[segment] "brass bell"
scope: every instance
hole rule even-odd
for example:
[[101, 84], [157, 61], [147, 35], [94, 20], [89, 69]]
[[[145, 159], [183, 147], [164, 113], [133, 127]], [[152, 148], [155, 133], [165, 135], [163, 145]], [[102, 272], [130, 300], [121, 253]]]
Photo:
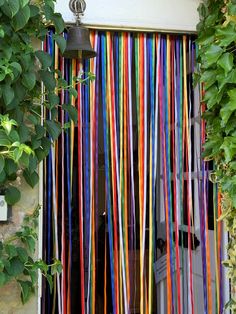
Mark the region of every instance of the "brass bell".
[[71, 27], [68, 32], [67, 43], [67, 45], [65, 51], [63, 55], [65, 58], [69, 58], [71, 59], [73, 58], [85, 60], [84, 59], [94, 58], [97, 54], [93, 49], [91, 45], [89, 34], [89, 30], [87, 28], [80, 26], [82, 25], [77, 25], [79, 26]]

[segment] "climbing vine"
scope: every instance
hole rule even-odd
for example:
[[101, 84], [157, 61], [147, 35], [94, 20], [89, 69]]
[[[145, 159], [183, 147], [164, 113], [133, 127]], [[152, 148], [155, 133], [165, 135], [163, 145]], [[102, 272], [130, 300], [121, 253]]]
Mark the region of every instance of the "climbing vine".
[[218, 183], [220, 189], [222, 193], [222, 199], [221, 204], [223, 213], [220, 219], [224, 221], [229, 232], [228, 259], [222, 263], [228, 268], [228, 273], [231, 283], [232, 297], [226, 305], [236, 314], [236, 302], [234, 298], [236, 286], [236, 0], [205, 0], [199, 5], [200, 22], [197, 27], [198, 35], [200, 72], [199, 70], [198, 77], [203, 86], [203, 104], [206, 108], [203, 117], [206, 121], [207, 139], [204, 149], [204, 157], [208, 160], [213, 160], [215, 164], [216, 170], [210, 176], [214, 183]]
[[[76, 123], [77, 113], [76, 109], [68, 103], [64, 104], [59, 108], [59, 94], [61, 90], [68, 90], [72, 98], [77, 96], [77, 90], [73, 87], [84, 80], [81, 75], [74, 78], [74, 86], [69, 86], [67, 82], [62, 78], [60, 71], [54, 71], [51, 55], [43, 51], [35, 49], [35, 41], [41, 42], [45, 40], [48, 33], [48, 27], [54, 27], [55, 33], [51, 36], [63, 54], [67, 43], [62, 35], [65, 27], [64, 22], [60, 14], [54, 12], [55, 0], [0, 0], [0, 130], [0, 192], [5, 195], [5, 201], [12, 206], [20, 200], [21, 194], [15, 183], [18, 178], [23, 176], [25, 180], [32, 188], [38, 183], [39, 177], [37, 171], [39, 163], [49, 154], [51, 146], [61, 133], [62, 128], [57, 118], [59, 109], [68, 112], [69, 117]], [[52, 287], [52, 277], [55, 273], [61, 271], [61, 265], [59, 261], [54, 261], [50, 266], [41, 261], [34, 260], [35, 245], [37, 240], [36, 225], [38, 214], [38, 208], [32, 216], [26, 216], [20, 230], [11, 237], [0, 243], [0, 287], [15, 279], [20, 286], [22, 302], [26, 302], [35, 289], [39, 269]], [[42, 81], [44, 86], [43, 91], [41, 85]], [[64, 128], [69, 128], [68, 123]], [[43, 116], [42, 111], [47, 112]]]
[[32, 294], [34, 293], [38, 278], [38, 270], [40, 270], [43, 276], [46, 278], [50, 288], [52, 291], [54, 274], [61, 272], [62, 268], [61, 262], [55, 259], [52, 264], [48, 265], [42, 260], [34, 260], [32, 256], [34, 255], [36, 243], [38, 238], [36, 230], [38, 223], [39, 207], [37, 207], [31, 215], [26, 215], [20, 229], [16, 233], [4, 240], [4, 242], [0, 242], [0, 287], [10, 281], [14, 280], [19, 284], [21, 291], [21, 299], [23, 304], [27, 302]]

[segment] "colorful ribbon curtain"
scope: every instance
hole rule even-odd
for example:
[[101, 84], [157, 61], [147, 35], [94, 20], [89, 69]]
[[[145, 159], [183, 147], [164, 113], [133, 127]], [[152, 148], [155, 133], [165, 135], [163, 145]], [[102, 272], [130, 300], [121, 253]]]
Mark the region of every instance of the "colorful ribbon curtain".
[[[53, 39], [53, 30], [49, 32], [43, 48], [52, 55], [54, 69], [59, 70], [69, 86], [74, 86], [78, 93], [77, 100], [66, 91], [57, 91], [61, 104], [71, 104], [78, 109], [78, 122], [67, 129], [69, 118], [68, 113], [61, 109], [57, 118], [63, 125], [62, 134], [51, 150], [44, 167], [44, 259], [50, 264], [54, 258], [60, 259], [63, 266], [63, 273], [55, 275], [52, 293], [45, 281], [42, 299], [42, 313], [115, 313], [134, 313], [149, 314], [157, 312], [157, 303], [164, 301], [155, 299], [157, 287], [154, 280], [154, 263], [160, 256], [160, 251], [157, 247], [158, 219], [163, 208], [165, 217], [166, 241], [164, 251], [166, 255], [166, 304], [167, 313], [185, 313], [182, 276], [187, 273], [188, 313], [194, 313], [197, 295], [194, 289], [193, 262], [195, 214], [200, 213], [200, 237], [204, 299], [204, 313], [223, 313], [222, 266], [222, 226], [216, 219], [221, 215], [219, 191], [214, 190], [215, 251], [216, 269], [211, 270], [208, 222], [209, 194], [209, 165], [200, 158], [202, 148], [205, 138], [205, 124], [199, 122], [200, 106], [195, 97], [192, 82], [196, 56], [196, 49], [193, 36], [136, 33], [91, 31], [91, 42], [98, 56], [81, 64], [76, 60], [63, 59]], [[216, 273], [216, 304], [212, 304], [212, 289], [211, 272]], [[195, 149], [192, 128], [199, 124], [199, 150]], [[197, 203], [193, 199], [194, 189], [192, 183], [197, 172]], [[185, 247], [181, 226], [187, 227], [187, 243]], [[78, 84], [72, 79], [77, 76], [84, 78], [84, 83]], [[89, 73], [95, 73], [95, 81], [88, 81]], [[163, 202], [158, 190], [161, 184], [163, 192]], [[187, 270], [183, 261], [187, 249]], [[45, 114], [53, 116], [52, 111]]]

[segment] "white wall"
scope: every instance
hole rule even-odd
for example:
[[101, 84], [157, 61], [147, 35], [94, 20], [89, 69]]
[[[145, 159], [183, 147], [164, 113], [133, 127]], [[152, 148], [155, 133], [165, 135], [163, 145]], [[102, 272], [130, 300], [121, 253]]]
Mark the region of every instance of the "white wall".
[[[129, 28], [139, 28], [161, 30], [190, 31], [195, 31], [198, 20], [198, 15], [197, 8], [201, 0], [86, 0], [87, 6], [83, 20], [83, 23], [96, 26], [114, 26], [122, 28], [124, 27]], [[73, 22], [74, 18], [68, 7], [69, 0], [57, 0], [57, 10], [62, 13], [66, 22]]]

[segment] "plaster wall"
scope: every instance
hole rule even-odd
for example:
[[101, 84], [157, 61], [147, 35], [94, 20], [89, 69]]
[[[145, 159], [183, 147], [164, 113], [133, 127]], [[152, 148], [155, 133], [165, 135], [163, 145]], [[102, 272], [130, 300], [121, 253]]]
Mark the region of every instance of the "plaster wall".
[[[96, 26], [106, 26], [104, 27], [114, 26], [122, 28], [137, 28], [176, 31], [195, 31], [198, 20], [198, 15], [197, 8], [200, 2], [200, 0], [138, 0], [91, 0], [86, 0], [87, 6], [83, 20], [83, 23]], [[61, 12], [66, 22], [75, 22], [73, 15], [68, 6], [70, 0], [57, 0], [57, 10]]]

